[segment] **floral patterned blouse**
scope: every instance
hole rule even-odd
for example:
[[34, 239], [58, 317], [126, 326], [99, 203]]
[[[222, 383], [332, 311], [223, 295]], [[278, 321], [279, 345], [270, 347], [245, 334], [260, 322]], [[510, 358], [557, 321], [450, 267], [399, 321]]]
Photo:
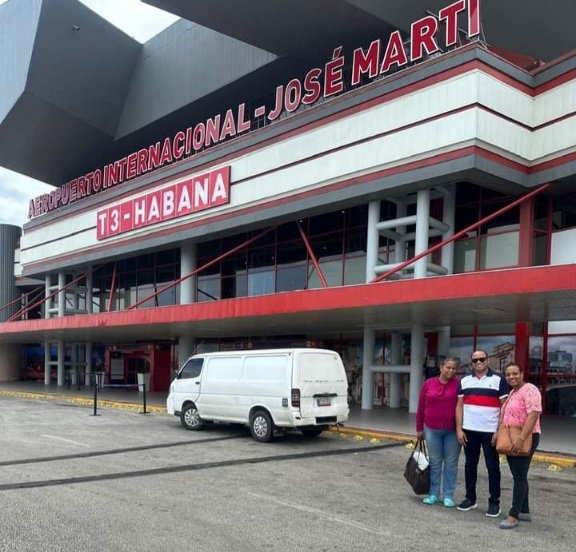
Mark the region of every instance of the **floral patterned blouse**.
[[[502, 423], [509, 425], [523, 426], [528, 416], [531, 412], [542, 413], [542, 399], [541, 394], [537, 387], [530, 383], [524, 383], [519, 389], [511, 391], [508, 399], [504, 407], [504, 413]], [[533, 429], [533, 433], [541, 433], [540, 419], [539, 417]]]

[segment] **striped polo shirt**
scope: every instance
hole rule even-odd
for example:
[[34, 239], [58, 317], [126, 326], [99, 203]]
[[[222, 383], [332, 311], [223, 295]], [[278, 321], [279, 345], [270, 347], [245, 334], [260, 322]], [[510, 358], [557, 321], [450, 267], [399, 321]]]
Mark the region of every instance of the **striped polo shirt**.
[[463, 398], [463, 429], [482, 432], [496, 432], [498, 425], [501, 400], [508, 395], [509, 387], [504, 377], [489, 368], [485, 375], [478, 377], [473, 371], [466, 375], [460, 380], [458, 396]]

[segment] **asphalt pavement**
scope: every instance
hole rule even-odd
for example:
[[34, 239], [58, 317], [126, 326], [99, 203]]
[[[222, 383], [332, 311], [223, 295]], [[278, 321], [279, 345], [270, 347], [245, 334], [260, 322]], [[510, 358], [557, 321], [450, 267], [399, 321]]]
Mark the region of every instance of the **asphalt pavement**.
[[[294, 433], [268, 444], [255, 443], [246, 429], [214, 424], [202, 432], [185, 431], [176, 418], [160, 413], [141, 414], [137, 410], [102, 407], [95, 417], [91, 406], [62, 399], [39, 400], [26, 397], [0, 396], [0, 551], [13, 552], [63, 551], [112, 552], [193, 550], [198, 551], [359, 551], [484, 550], [507, 551], [545, 550], [549, 552], [573, 551], [576, 540], [576, 526], [573, 522], [576, 499], [576, 469], [534, 462], [529, 475], [533, 521], [510, 531], [499, 530], [499, 519], [486, 518], [487, 484], [485, 469], [480, 465], [478, 491], [479, 509], [467, 513], [422, 503], [401, 476], [410, 451], [402, 441], [338, 432], [326, 432], [314, 440]], [[502, 465], [502, 506], [505, 511], [510, 505], [512, 481], [507, 465]], [[457, 498], [462, 498], [462, 457]]]

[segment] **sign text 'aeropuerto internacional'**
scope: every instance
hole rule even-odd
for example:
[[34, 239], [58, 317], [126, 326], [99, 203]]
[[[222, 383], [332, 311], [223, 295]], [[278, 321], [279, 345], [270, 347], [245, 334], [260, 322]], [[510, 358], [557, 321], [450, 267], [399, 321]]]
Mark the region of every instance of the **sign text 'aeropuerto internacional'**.
[[470, 40], [480, 34], [480, 0], [458, 0], [439, 11], [438, 16], [428, 15], [411, 24], [409, 41], [405, 40], [399, 30], [392, 32], [388, 38], [375, 40], [366, 48], [357, 48], [347, 59], [340, 46], [334, 50], [332, 59], [323, 66], [311, 69], [303, 79], [294, 79], [276, 88], [273, 101], [259, 105], [251, 110], [243, 103], [232, 109], [189, 127], [147, 147], [131, 153], [125, 157], [72, 180], [48, 194], [41, 195], [30, 201], [28, 218], [34, 218], [116, 186], [159, 168], [188, 157], [249, 131], [263, 119], [268, 123], [275, 121], [284, 113], [293, 113], [302, 106], [310, 106], [322, 98], [330, 98], [351, 88], [365, 85], [376, 78], [440, 52], [439, 39], [447, 47], [457, 46], [459, 37], [459, 15], [466, 16], [468, 23], [467, 36]]
[[230, 193], [230, 166], [219, 169], [185, 180], [102, 210], [97, 212], [97, 239], [102, 240], [116, 235], [201, 211], [221, 205], [229, 203]]

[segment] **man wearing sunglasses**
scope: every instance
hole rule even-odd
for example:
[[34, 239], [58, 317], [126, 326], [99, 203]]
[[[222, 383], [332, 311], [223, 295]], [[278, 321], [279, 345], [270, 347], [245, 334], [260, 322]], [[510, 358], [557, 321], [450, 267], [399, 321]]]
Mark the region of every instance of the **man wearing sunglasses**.
[[472, 364], [472, 371], [461, 379], [459, 387], [456, 414], [457, 437], [465, 452], [465, 477], [466, 497], [458, 506], [458, 510], [465, 511], [477, 508], [476, 493], [477, 473], [481, 450], [483, 450], [489, 481], [489, 499], [486, 517], [496, 517], [500, 516], [500, 493], [501, 475], [498, 454], [493, 443], [493, 437], [497, 430], [501, 406], [508, 394], [508, 385], [504, 377], [490, 369], [488, 355], [485, 350], [478, 349], [473, 352], [471, 360]]

